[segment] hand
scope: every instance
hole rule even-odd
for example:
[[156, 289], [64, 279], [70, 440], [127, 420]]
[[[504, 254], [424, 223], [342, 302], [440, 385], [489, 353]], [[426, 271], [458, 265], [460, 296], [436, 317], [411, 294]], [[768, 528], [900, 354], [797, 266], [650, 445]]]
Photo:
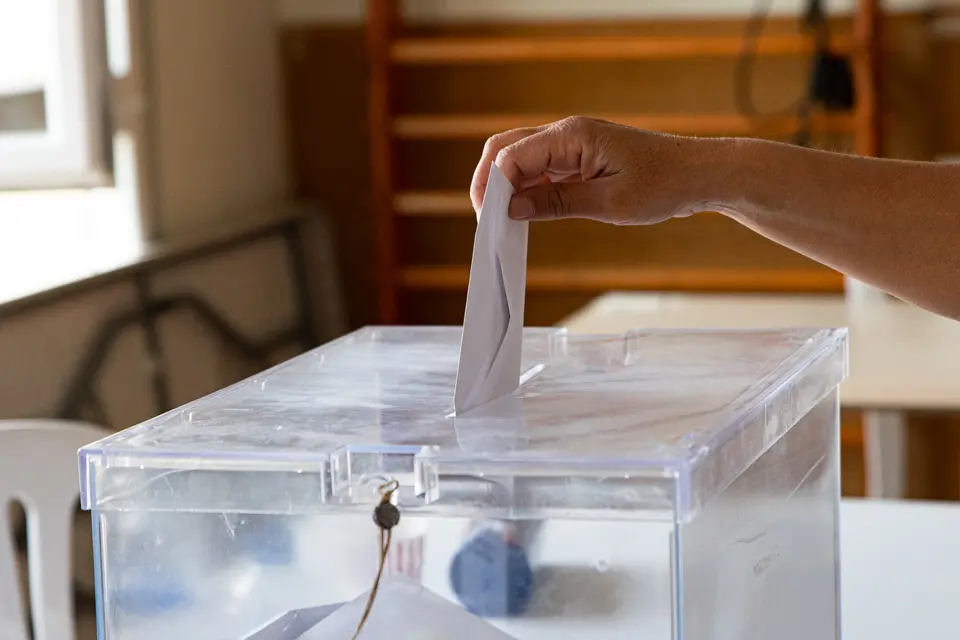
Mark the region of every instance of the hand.
[[526, 220], [547, 220], [565, 218], [584, 218], [617, 224], [651, 224], [705, 210], [712, 196], [706, 186], [709, 182], [704, 173], [707, 141], [651, 132], [591, 118], [572, 117], [545, 126], [513, 130], [493, 136], [487, 142], [472, 180], [471, 197], [474, 208], [479, 213], [489, 174], [490, 164], [493, 160], [517, 190], [509, 207], [509, 217]]

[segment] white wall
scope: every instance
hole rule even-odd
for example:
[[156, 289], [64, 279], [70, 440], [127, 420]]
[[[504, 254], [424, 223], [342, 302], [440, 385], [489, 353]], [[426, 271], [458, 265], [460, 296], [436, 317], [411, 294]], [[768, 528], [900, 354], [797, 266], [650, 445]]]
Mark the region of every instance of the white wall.
[[[407, 19], [422, 21], [494, 20], [502, 19], [525, 20], [612, 18], [691, 17], [748, 15], [755, 5], [755, 0], [585, 0], [401, 0]], [[367, 0], [277, 0], [281, 22], [288, 24], [314, 22], [337, 23], [353, 23], [362, 21]], [[926, 8], [945, 6], [960, 6], [960, 0], [882, 0], [885, 11], [914, 11]], [[804, 0], [772, 0], [771, 11], [776, 15], [795, 13], [806, 4]], [[849, 12], [856, 4], [856, 0], [825, 0], [828, 11]]]
[[154, 27], [151, 36], [155, 93], [159, 205], [162, 219], [160, 233], [175, 235], [266, 202], [276, 201], [287, 193], [287, 172], [283, 138], [282, 90], [275, 0], [150, 0]]

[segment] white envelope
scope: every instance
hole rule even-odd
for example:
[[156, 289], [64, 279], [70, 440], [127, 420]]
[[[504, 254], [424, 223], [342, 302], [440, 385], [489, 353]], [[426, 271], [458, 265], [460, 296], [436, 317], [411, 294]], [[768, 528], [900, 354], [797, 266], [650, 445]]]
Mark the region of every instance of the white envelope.
[[521, 364], [528, 235], [528, 222], [509, 219], [508, 208], [514, 189], [496, 165], [492, 164], [475, 236], [454, 399], [454, 411], [458, 415], [513, 392], [519, 387]]

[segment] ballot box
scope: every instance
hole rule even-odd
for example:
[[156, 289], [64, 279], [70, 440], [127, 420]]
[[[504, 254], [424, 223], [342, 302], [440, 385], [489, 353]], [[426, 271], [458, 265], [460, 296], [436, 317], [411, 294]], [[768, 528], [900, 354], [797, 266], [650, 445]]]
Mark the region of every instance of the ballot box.
[[220, 391], [90, 445], [79, 452], [82, 507], [92, 511], [100, 637], [104, 640], [255, 640], [338, 638], [377, 639], [454, 638], [458, 640], [517, 639], [641, 638], [645, 640], [822, 639], [838, 637], [839, 384], [846, 374], [847, 336], [845, 329], [726, 331], [637, 330], [621, 335], [574, 335], [558, 329], [524, 329], [519, 390], [459, 415], [452, 408], [461, 337], [460, 327], [385, 327], [360, 330]]

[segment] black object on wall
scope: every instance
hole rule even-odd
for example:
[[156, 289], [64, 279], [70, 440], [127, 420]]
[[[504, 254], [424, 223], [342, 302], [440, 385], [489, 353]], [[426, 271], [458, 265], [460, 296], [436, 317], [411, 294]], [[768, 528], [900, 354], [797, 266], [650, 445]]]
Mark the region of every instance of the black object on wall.
[[[816, 106], [829, 111], [844, 111], [852, 109], [855, 105], [854, 78], [850, 59], [831, 50], [828, 24], [822, 0], [807, 0], [803, 18], [803, 28], [814, 41], [814, 52], [811, 57], [806, 92], [790, 107], [777, 113], [796, 112], [800, 123], [793, 142], [802, 146], [809, 146], [811, 134], [811, 112]], [[755, 44], [762, 32], [769, 14], [772, 0], [758, 0], [744, 33], [743, 49], [737, 63], [735, 79], [735, 94], [738, 111], [747, 116], [760, 116], [752, 101], [752, 69], [755, 57]]]

